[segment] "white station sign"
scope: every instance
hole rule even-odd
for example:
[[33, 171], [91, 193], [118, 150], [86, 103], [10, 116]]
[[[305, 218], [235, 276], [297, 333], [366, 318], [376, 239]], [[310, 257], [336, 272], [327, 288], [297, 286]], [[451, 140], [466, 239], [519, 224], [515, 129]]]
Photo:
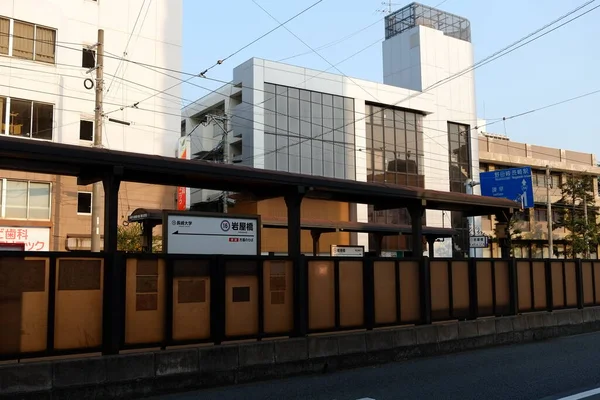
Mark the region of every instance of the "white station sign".
[[335, 245], [331, 245], [331, 256], [338, 257], [364, 257], [364, 246], [351, 246]]
[[470, 247], [473, 248], [487, 248], [488, 246], [488, 237], [486, 236], [471, 236], [470, 239]]
[[259, 246], [260, 228], [259, 218], [255, 217], [237, 217], [185, 214], [166, 214], [164, 225], [165, 248], [168, 254], [214, 254], [237, 255], [260, 255], [260, 250]]

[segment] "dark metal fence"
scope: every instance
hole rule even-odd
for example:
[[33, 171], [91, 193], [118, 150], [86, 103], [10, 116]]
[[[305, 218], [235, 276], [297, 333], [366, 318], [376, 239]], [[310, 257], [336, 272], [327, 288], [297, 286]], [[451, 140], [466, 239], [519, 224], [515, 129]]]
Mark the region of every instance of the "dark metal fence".
[[548, 311], [599, 305], [600, 260], [435, 259], [341, 258], [326, 257], [222, 256], [115, 254], [1, 252], [0, 257], [0, 360], [100, 352], [111, 355], [123, 350], [206, 343], [217, 345], [227, 341], [276, 337], [300, 337], [308, 334], [415, 324], [428, 324], [439, 321], [499, 316], [536, 311]]

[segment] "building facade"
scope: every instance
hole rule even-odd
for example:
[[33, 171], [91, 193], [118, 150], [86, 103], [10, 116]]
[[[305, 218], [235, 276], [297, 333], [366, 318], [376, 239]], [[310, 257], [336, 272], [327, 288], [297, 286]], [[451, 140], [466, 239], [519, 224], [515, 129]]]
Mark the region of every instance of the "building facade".
[[[179, 80], [149, 66], [181, 70], [181, 36], [182, 0], [129, 1], [107, 0], [20, 0], [0, 2], [0, 134], [28, 140], [37, 140], [85, 146], [92, 146], [94, 138], [96, 44], [99, 28], [105, 31], [103, 148], [175, 157], [180, 130], [180, 93]], [[25, 243], [26, 250], [81, 250], [90, 248], [91, 212], [91, 187], [77, 186], [75, 178], [5, 171], [0, 171], [0, 243], [18, 241]], [[126, 218], [130, 211], [138, 207], [170, 208], [174, 206], [174, 189], [123, 183], [120, 194], [121, 215]]]
[[[534, 198], [534, 208], [524, 209], [518, 215], [513, 229], [520, 233], [512, 238], [513, 255], [518, 258], [547, 258], [551, 255], [564, 258], [567, 230], [563, 228], [556, 228], [556, 223], [562, 216], [561, 204], [554, 204], [561, 201], [562, 194], [561, 185], [569, 177], [589, 176], [593, 178], [594, 186], [593, 193], [598, 206], [598, 178], [600, 171], [595, 156], [590, 154], [515, 142], [502, 135], [494, 135], [481, 132], [479, 138], [480, 172], [484, 172], [518, 167], [531, 166]], [[494, 238], [495, 220], [494, 216], [482, 217], [481, 228], [484, 234]], [[552, 233], [554, 250], [551, 254], [548, 243], [548, 194], [549, 191], [554, 228]], [[497, 243], [491, 243], [490, 247], [484, 251], [484, 256], [490, 257], [499, 255]], [[597, 249], [592, 248], [590, 256], [597, 259]], [[546, 176], [546, 167], [550, 168], [550, 180]]]
[[[468, 20], [414, 3], [386, 17], [386, 39], [383, 43], [383, 84], [256, 58], [251, 59], [233, 69], [232, 82], [183, 109], [182, 135], [190, 138], [192, 156], [209, 160], [234, 162], [253, 167], [361, 181], [378, 181], [444, 191], [466, 192], [465, 183], [479, 172], [477, 135], [471, 134], [477, 123], [473, 72], [467, 72], [454, 76], [473, 64], [473, 53]], [[405, 224], [409, 222], [407, 214], [400, 203], [397, 210], [380, 212], [361, 204], [330, 204], [323, 201], [304, 201], [303, 215], [305, 219]], [[450, 256], [454, 250], [469, 252], [464, 240], [468, 230], [466, 219], [454, 214], [428, 210], [426, 216], [427, 226], [454, 228], [461, 233], [451, 242], [436, 242], [437, 256]], [[260, 213], [264, 219], [285, 217], [285, 206], [280, 198], [263, 207], [258, 200], [251, 206], [236, 204], [230, 212]], [[330, 244], [358, 244], [369, 248], [369, 235], [360, 233], [355, 235], [338, 233], [321, 242], [320, 253], [328, 253]], [[221, 199], [224, 194], [198, 189], [191, 189], [191, 202], [197, 206]], [[411, 250], [409, 241], [399, 236], [387, 238], [383, 244], [384, 250]], [[277, 245], [262, 251], [285, 252], [285, 239], [279, 231], [262, 242]], [[310, 249], [310, 237], [303, 238], [303, 251]], [[224, 117], [221, 124], [213, 123], [215, 115]]]

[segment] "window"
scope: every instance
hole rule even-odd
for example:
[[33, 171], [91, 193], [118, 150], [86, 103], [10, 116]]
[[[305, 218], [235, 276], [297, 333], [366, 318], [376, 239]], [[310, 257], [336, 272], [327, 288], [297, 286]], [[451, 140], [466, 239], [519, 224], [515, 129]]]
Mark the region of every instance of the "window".
[[[53, 105], [14, 98], [4, 98], [0, 97], [0, 121], [2, 128], [0, 134], [46, 140], [52, 140], [53, 136]], [[4, 124], [5, 115], [9, 115], [8, 126]]]
[[534, 217], [535, 221], [538, 222], [548, 222], [547, 214], [547, 210], [545, 208], [541, 209], [542, 208], [537, 208], [533, 211], [535, 212]]
[[10, 219], [33, 220], [50, 220], [50, 209], [51, 187], [50, 183], [9, 180], [3, 179], [0, 186], [2, 196], [0, 218]]
[[[472, 177], [471, 151], [470, 140], [470, 126], [451, 122], [448, 122], [447, 126], [448, 134], [449, 177], [450, 191], [453, 192], [466, 193], [466, 181]], [[469, 248], [469, 223], [462, 213], [453, 211], [450, 215], [451, 225], [457, 232], [455, 239], [458, 247], [467, 252]]]
[[91, 121], [85, 120], [81, 120], [80, 123], [80, 140], [91, 141], [93, 141], [94, 130], [93, 129], [93, 122]]
[[33, 102], [33, 117], [32, 122], [31, 137], [35, 139], [52, 140], [53, 120], [53, 106], [48, 104]]
[[449, 161], [450, 181], [450, 190], [454, 192], [459, 192], [466, 193], [466, 188], [465, 183], [471, 176], [471, 168], [470, 145], [469, 141], [470, 137], [470, 126], [448, 122]]
[[8, 19], [0, 17], [0, 54], [7, 55], [9, 54], [9, 40], [10, 20]]
[[560, 210], [552, 209], [552, 213], [553, 223], [555, 224], [559, 224], [563, 222], [564, 214], [564, 210]]
[[27, 23], [15, 21], [14, 23], [13, 40], [13, 56], [20, 58], [31, 60], [34, 60], [34, 44], [35, 26]]
[[265, 168], [297, 173], [346, 179], [355, 179], [354, 159], [355, 155], [354, 124], [348, 121], [354, 121], [353, 99], [324, 93], [265, 83], [264, 120], [264, 142]]
[[95, 51], [93, 50], [84, 48], [82, 51], [82, 67], [87, 68], [94, 68], [96, 65], [95, 55]]
[[[11, 32], [11, 20], [5, 17], [0, 17], [0, 54], [16, 57], [18, 58], [54, 64], [56, 54], [56, 30], [51, 28], [44, 27], [30, 23], [21, 21], [13, 20]], [[12, 41], [9, 39], [12, 35]]]
[[522, 211], [519, 211], [515, 212], [514, 217], [515, 221], [520, 222], [522, 222], [529, 221], [529, 217], [526, 209]]
[[[366, 149], [365, 154], [367, 162], [367, 181], [374, 182], [382, 182], [419, 187], [424, 187], [423, 164], [424, 149], [423, 144], [422, 116], [417, 113], [394, 107], [383, 107], [372, 104], [365, 104]], [[384, 223], [402, 225], [410, 223], [410, 217], [404, 208], [375, 212], [373, 206], [369, 206], [368, 216], [368, 222]], [[400, 243], [385, 239], [383, 247], [393, 249], [400, 249]]]
[[35, 54], [35, 60], [40, 62], [53, 63], [55, 62], [55, 54], [56, 32], [55, 30], [41, 27], [37, 26], [36, 29]]
[[[546, 171], [533, 171], [532, 174], [533, 185], [539, 187], [546, 187], [546, 181], [547, 183], [546, 175]], [[550, 181], [551, 188], [556, 189], [560, 188], [561, 180], [561, 175], [552, 173], [551, 172]]]
[[91, 215], [92, 209], [92, 193], [90, 192], [78, 192], [77, 207], [77, 212], [78, 214], [87, 215]]
[[18, 136], [29, 137], [31, 133], [31, 108], [33, 102], [15, 99], [11, 100], [9, 114], [9, 135]]

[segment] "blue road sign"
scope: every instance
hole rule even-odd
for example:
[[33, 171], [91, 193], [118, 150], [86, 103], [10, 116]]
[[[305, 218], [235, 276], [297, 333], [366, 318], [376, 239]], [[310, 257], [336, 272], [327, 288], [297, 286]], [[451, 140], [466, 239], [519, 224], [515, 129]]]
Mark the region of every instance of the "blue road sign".
[[480, 173], [481, 193], [484, 196], [504, 198], [521, 203], [523, 208], [534, 208], [534, 203], [531, 167], [521, 167]]

